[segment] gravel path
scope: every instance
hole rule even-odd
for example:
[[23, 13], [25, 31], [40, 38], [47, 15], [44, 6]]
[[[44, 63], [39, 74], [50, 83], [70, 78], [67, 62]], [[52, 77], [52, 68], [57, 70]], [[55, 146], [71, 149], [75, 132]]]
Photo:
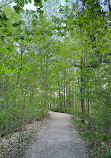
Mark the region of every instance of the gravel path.
[[31, 145], [27, 151], [26, 150], [25, 158], [88, 158], [88, 156], [87, 156], [84, 142], [80, 139], [77, 132], [71, 124], [70, 117], [70, 115], [61, 113], [51, 112], [50, 111], [51, 118], [50, 120], [39, 132], [35, 142]]

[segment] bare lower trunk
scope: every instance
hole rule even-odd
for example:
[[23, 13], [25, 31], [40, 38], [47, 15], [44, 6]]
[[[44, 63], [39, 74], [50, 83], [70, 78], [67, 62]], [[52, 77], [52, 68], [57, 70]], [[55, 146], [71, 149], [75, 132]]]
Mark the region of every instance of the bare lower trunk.
[[81, 96], [81, 102], [82, 116], [82, 120], [80, 121], [84, 122], [85, 120], [85, 104], [84, 91], [85, 91], [84, 84], [84, 79], [83, 72], [83, 68], [84, 62], [82, 57], [81, 62], [81, 86], [80, 90]]
[[90, 101], [88, 97], [88, 114], [90, 117]]
[[64, 82], [64, 109], [66, 107], [65, 98], [65, 79]]
[[73, 106], [73, 118], [75, 118], [75, 86], [74, 88], [74, 93]]

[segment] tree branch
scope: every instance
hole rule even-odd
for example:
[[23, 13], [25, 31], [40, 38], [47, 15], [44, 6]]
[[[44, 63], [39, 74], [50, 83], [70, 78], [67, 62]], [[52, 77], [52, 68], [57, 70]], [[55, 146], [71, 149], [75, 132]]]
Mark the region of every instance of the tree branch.
[[0, 9], [9, 4], [15, 1], [13, 0], [11, 1], [10, 1], [7, 3], [1, 6]]
[[[98, 66], [92, 65], [87, 65], [84, 67], [91, 68], [98, 68]], [[73, 66], [77, 67], [82, 68], [81, 65], [74, 64]]]

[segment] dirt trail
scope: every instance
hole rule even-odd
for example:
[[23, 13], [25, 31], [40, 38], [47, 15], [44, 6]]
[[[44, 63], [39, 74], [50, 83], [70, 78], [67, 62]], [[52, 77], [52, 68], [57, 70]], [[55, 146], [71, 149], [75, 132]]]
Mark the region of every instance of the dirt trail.
[[25, 158], [88, 158], [87, 153], [86, 155], [86, 150], [84, 142], [82, 141], [78, 135], [77, 131], [74, 128], [72, 124], [71, 126], [70, 115], [61, 113], [51, 112], [50, 111], [51, 118], [50, 120], [39, 132], [35, 142], [31, 145], [27, 151], [26, 150]]

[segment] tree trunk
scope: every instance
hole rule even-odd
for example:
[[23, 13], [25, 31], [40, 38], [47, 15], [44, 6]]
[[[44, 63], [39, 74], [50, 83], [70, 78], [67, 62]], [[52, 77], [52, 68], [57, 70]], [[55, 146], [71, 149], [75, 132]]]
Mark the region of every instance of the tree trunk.
[[66, 96], [65, 89], [65, 78], [64, 81], [64, 110], [66, 106], [65, 99], [65, 94]]
[[111, 1], [109, 0], [108, 1], [108, 5], [110, 13], [111, 11]]
[[90, 101], [88, 97], [88, 114], [90, 117]]
[[83, 66], [84, 62], [83, 64], [83, 58], [81, 58], [81, 86], [80, 90], [81, 96], [81, 104], [82, 116], [82, 120], [80, 121], [84, 122], [85, 120], [85, 105], [84, 92], [84, 83], [83, 70]]
[[59, 86], [59, 100], [60, 108], [60, 112], [62, 112], [62, 103], [60, 91], [61, 91], [61, 85], [60, 80], [58, 84]]
[[74, 93], [73, 106], [73, 118], [75, 118], [75, 85], [74, 87]]
[[67, 92], [67, 79], [66, 81], [66, 111], [64, 112], [67, 112], [68, 105], [67, 102], [67, 97], [68, 99]]
[[[21, 68], [19, 69], [22, 69], [23, 61], [23, 51], [21, 47]], [[16, 82], [17, 86], [19, 84], [20, 72], [19, 72], [17, 80], [17, 84]]]

